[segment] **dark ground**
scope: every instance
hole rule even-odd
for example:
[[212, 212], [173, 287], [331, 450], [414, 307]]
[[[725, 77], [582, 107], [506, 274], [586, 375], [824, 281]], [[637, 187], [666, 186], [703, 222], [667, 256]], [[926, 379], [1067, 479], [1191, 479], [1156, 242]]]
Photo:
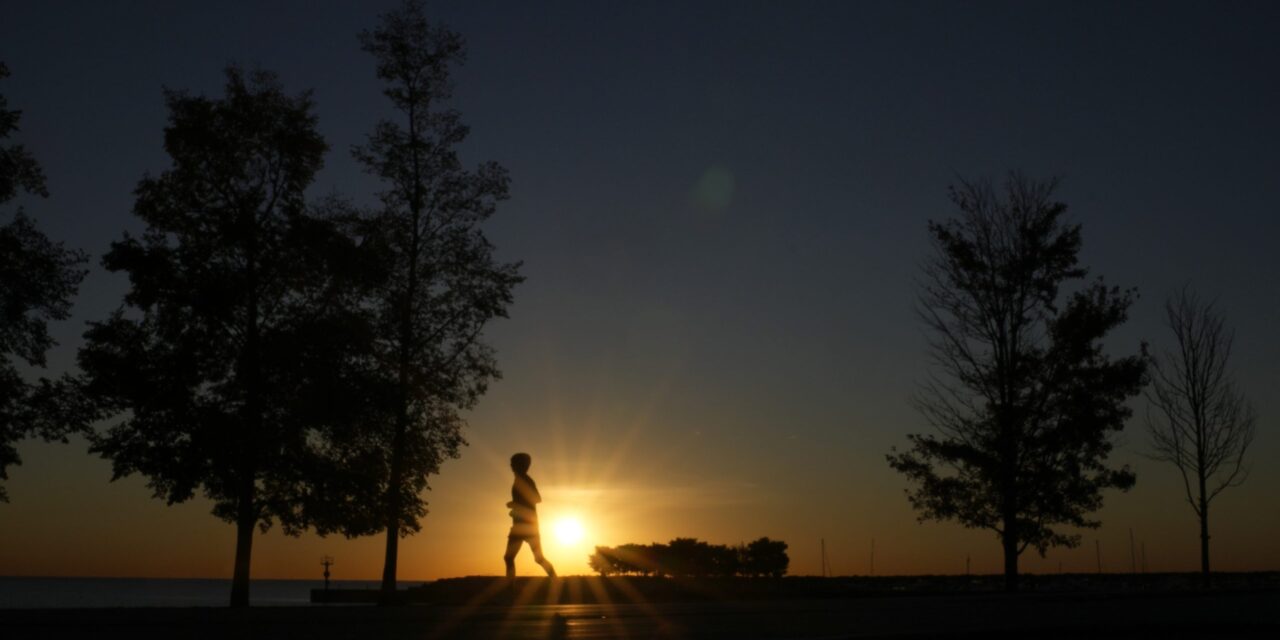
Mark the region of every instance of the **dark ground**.
[[434, 604], [381, 607], [346, 605], [235, 610], [211, 609], [0, 610], [0, 635], [4, 638], [176, 638], [248, 640], [258, 638], [358, 639], [507, 638], [1008, 638], [1274, 638], [1280, 635], [1280, 590], [1253, 591], [1110, 593], [1037, 593], [1010, 595], [991, 593], [947, 593], [743, 601], [717, 601], [578, 605], [492, 604], [504, 600], [493, 595], [469, 604]]
[[[1003, 575], [925, 575], [921, 576], [858, 576], [836, 577], [793, 576], [778, 578], [709, 577], [693, 578], [640, 576], [573, 576], [551, 581], [541, 578], [519, 578], [516, 590], [503, 589], [504, 579], [492, 576], [477, 576], [437, 580], [403, 589], [400, 593], [405, 602], [437, 604], [466, 604], [481, 601], [498, 604], [605, 604], [623, 602], [736, 602], [766, 600], [802, 600], [820, 598], [851, 598], [888, 595], [920, 595], [1003, 592], [1005, 584]], [[1115, 573], [1111, 574], [1022, 574], [1020, 591], [1032, 593], [1082, 593], [1113, 594], [1198, 592], [1201, 578], [1199, 573]], [[1276, 572], [1215, 573], [1214, 588], [1218, 592], [1280, 591], [1280, 573]], [[371, 602], [377, 594], [366, 590], [329, 591], [313, 590], [312, 602]]]

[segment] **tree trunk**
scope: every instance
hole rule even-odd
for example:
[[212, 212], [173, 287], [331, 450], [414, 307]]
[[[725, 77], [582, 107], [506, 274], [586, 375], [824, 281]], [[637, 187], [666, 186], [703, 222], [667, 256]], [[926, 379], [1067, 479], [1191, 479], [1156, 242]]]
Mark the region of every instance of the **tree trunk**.
[[254, 529], [257, 523], [257, 516], [253, 506], [252, 488], [246, 496], [241, 496], [236, 525], [237, 535], [230, 604], [231, 607], [249, 607], [249, 597], [251, 557]]
[[1002, 544], [1004, 559], [1005, 591], [1010, 593], [1017, 592], [1019, 588], [1018, 557], [1018, 541], [1016, 537], [1016, 522], [1006, 518], [1002, 538]]
[[392, 604], [397, 587], [398, 540], [398, 524], [393, 521], [388, 523], [386, 530], [386, 536], [384, 566], [379, 604]]
[[400, 518], [402, 507], [400, 497], [403, 471], [402, 467], [404, 439], [403, 434], [403, 426], [399, 426], [392, 443], [392, 457], [388, 482], [386, 506], [386, 539], [384, 565], [379, 604], [394, 604], [397, 587], [398, 547]]
[[1212, 581], [1211, 576], [1209, 554], [1209, 543], [1210, 537], [1209, 533], [1208, 520], [1209, 516], [1208, 509], [1208, 503], [1202, 497], [1200, 512], [1200, 539], [1202, 586], [1206, 589], [1211, 588]]
[[402, 514], [401, 489], [404, 473], [404, 452], [406, 433], [411, 421], [409, 417], [409, 390], [411, 383], [410, 369], [415, 343], [415, 324], [414, 307], [417, 302], [419, 255], [421, 240], [421, 223], [424, 207], [421, 181], [420, 136], [416, 115], [418, 96], [413, 86], [407, 88], [408, 96], [407, 118], [413, 182], [408, 204], [411, 216], [411, 236], [408, 249], [408, 269], [405, 298], [399, 311], [399, 360], [397, 380], [399, 395], [399, 409], [393, 437], [387, 492], [386, 535], [384, 567], [379, 604], [394, 604], [396, 599], [399, 530]]
[[[253, 536], [259, 513], [255, 506], [257, 461], [256, 438], [262, 433], [262, 415], [259, 404], [260, 385], [259, 336], [259, 299], [257, 262], [258, 244], [258, 230], [254, 221], [246, 250], [248, 299], [246, 313], [245, 343], [240, 355], [240, 373], [245, 393], [240, 437], [241, 455], [238, 479], [239, 491], [236, 522], [237, 537], [230, 607], [248, 607]], [[256, 220], [255, 211], [248, 214], [249, 221]]]
[[1011, 434], [1015, 431], [1011, 426], [1002, 430], [1005, 434], [1005, 444], [1002, 448], [1004, 460], [1002, 475], [1001, 506], [1002, 534], [1001, 540], [1004, 557], [1005, 591], [1009, 593], [1017, 592], [1019, 588], [1018, 562], [1020, 535], [1018, 524], [1018, 502], [1016, 462], [1017, 458], [1016, 441]]

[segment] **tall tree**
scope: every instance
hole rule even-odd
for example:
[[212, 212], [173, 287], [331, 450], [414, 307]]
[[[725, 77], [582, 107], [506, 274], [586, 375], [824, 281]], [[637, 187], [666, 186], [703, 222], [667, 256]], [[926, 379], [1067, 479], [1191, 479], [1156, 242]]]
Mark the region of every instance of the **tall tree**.
[[1102, 507], [1102, 489], [1132, 487], [1135, 478], [1127, 468], [1113, 469], [1104, 464], [1113, 446], [1108, 435], [1121, 430], [1130, 414], [1125, 401], [1141, 391], [1146, 369], [1144, 353], [1113, 359], [1103, 352], [1100, 341], [1125, 319], [1134, 294], [1105, 286], [1100, 278], [1068, 294], [1061, 288], [1088, 275], [1076, 258], [1081, 245], [1080, 226], [1064, 221], [1067, 205], [1052, 199], [1056, 181], [1037, 181], [1012, 173], [1000, 192], [988, 182], [962, 182], [950, 189], [950, 198], [958, 210], [956, 218], [928, 224], [934, 248], [921, 277], [918, 312], [930, 332], [931, 375], [917, 399], [917, 406], [936, 432], [909, 435], [910, 449], [888, 455], [889, 464], [913, 483], [906, 495], [923, 520], [954, 520], [966, 527], [994, 530], [1002, 544], [1007, 591], [1018, 589], [1018, 556], [1030, 546], [1043, 554], [1052, 546], [1077, 547], [1081, 535], [1063, 532], [1059, 526], [1098, 527], [1087, 515]]
[[1247, 477], [1245, 458], [1255, 434], [1255, 414], [1251, 405], [1236, 387], [1227, 366], [1235, 335], [1226, 328], [1224, 317], [1211, 302], [1205, 302], [1188, 289], [1184, 288], [1165, 301], [1166, 322], [1174, 337], [1174, 347], [1155, 360], [1151, 386], [1147, 394], [1149, 404], [1148, 419], [1154, 458], [1175, 465], [1183, 480], [1186, 497], [1199, 520], [1202, 583], [1205, 588], [1211, 587], [1209, 516], [1211, 503], [1224, 489], [1241, 485]]
[[464, 45], [461, 36], [426, 19], [421, 2], [409, 1], [382, 17], [378, 28], [360, 34], [361, 47], [375, 58], [377, 75], [397, 117], [379, 122], [365, 144], [352, 150], [356, 158], [385, 185], [378, 209], [365, 217], [359, 231], [364, 244], [385, 267], [387, 278], [372, 294], [375, 359], [383, 365], [368, 370], [383, 381], [368, 386], [390, 392], [369, 394], [375, 401], [366, 413], [364, 446], [354, 448], [371, 487], [377, 487], [377, 498], [360, 504], [366, 517], [348, 516], [341, 529], [348, 535], [363, 535], [376, 526], [387, 535], [382, 588], [387, 595], [395, 591], [399, 539], [419, 530], [427, 506], [421, 495], [444, 460], [458, 456], [464, 442], [462, 411], [473, 407], [499, 372], [492, 349], [482, 341], [483, 328], [494, 317], [505, 317], [513, 287], [522, 281], [517, 264], [499, 262], [480, 226], [508, 194], [508, 172], [492, 161], [467, 170], [458, 159], [457, 147], [469, 133], [458, 112], [446, 105], [452, 94], [450, 67], [463, 61]]
[[317, 130], [310, 95], [287, 96], [273, 73], [227, 68], [224, 97], [211, 98], [166, 90], [169, 119], [163, 142], [173, 164], [158, 176], [145, 176], [137, 186], [134, 212], [147, 226], [142, 236], [115, 241], [102, 262], [109, 271], [127, 273], [131, 285], [121, 309], [102, 322], [91, 323], [79, 356], [86, 394], [96, 402], [110, 425], [92, 438], [92, 450], [112, 460], [114, 477], [144, 474], [155, 496], [171, 504], [191, 499], [199, 489], [213, 504], [213, 514], [237, 527], [231, 606], [248, 605], [251, 550], [255, 526], [266, 530], [278, 519], [289, 534], [303, 526], [298, 510], [310, 430], [298, 416], [298, 381], [308, 379], [311, 356], [305, 345], [325, 344], [313, 339], [316, 300], [323, 300], [324, 280], [317, 276], [316, 256], [325, 254], [325, 225], [307, 214], [303, 193], [320, 167], [327, 147]]
[[[20, 360], [30, 367], [45, 367], [47, 351], [55, 344], [48, 330], [49, 321], [66, 320], [74, 296], [85, 273], [83, 266], [87, 258], [82, 252], [70, 250], [47, 237], [19, 207], [8, 221], [0, 226], [0, 482], [7, 479], [7, 467], [21, 463], [15, 444], [26, 436], [37, 435], [47, 440], [63, 438], [63, 426], [47, 411], [48, 403], [40, 402], [41, 396], [49, 397], [50, 383], [43, 381], [38, 384], [29, 383], [15, 363]], [[38, 162], [23, 145], [7, 142], [18, 129], [21, 111], [8, 109], [6, 97], [0, 93], [0, 204], [8, 203], [21, 192], [42, 197], [48, 197], [45, 177]], [[0, 81], [10, 75], [7, 66], [0, 61]], [[0, 503], [9, 501], [4, 486], [0, 484]]]

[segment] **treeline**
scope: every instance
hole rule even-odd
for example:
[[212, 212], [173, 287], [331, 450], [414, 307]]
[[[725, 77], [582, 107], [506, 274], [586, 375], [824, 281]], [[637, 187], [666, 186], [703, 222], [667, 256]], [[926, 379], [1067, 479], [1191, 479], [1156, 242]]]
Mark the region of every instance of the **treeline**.
[[712, 544], [692, 538], [676, 538], [665, 544], [626, 544], [615, 547], [598, 546], [588, 561], [589, 566], [600, 575], [637, 575], [683, 577], [696, 577], [761, 576], [780, 577], [786, 574], [789, 564], [786, 542], [763, 537], [750, 543], [733, 546]]

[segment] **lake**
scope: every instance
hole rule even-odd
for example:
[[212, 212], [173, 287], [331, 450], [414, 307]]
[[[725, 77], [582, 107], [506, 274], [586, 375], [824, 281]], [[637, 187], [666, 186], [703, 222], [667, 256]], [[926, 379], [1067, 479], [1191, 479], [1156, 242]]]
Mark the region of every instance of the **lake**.
[[[0, 609], [56, 608], [153, 607], [222, 607], [228, 604], [231, 583], [230, 579], [93, 578], [36, 577], [0, 577]], [[323, 587], [323, 582], [318, 580], [253, 580], [250, 589], [251, 604], [255, 606], [295, 606], [309, 604], [310, 589]], [[331, 587], [347, 589], [376, 589], [379, 583], [374, 581], [333, 580]], [[402, 580], [401, 587], [419, 584]]]

